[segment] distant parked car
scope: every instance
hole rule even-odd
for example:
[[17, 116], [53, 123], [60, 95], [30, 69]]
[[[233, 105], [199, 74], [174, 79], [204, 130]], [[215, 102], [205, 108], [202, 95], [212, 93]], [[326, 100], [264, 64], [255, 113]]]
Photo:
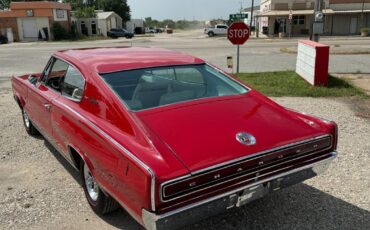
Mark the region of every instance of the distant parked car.
[[8, 42], [8, 40], [6, 36], [0, 35], [0, 44], [7, 44]]
[[146, 29], [145, 27], [145, 33], [158, 33], [157, 30], [157, 29], [151, 27], [147, 27]]
[[162, 28], [155, 28], [157, 34], [158, 33], [163, 33], [164, 29]]
[[134, 34], [130, 32], [126, 31], [128, 30], [122, 29], [112, 28], [111, 30], [107, 32], [107, 36], [113, 38], [124, 37], [128, 39], [130, 39], [134, 37]]

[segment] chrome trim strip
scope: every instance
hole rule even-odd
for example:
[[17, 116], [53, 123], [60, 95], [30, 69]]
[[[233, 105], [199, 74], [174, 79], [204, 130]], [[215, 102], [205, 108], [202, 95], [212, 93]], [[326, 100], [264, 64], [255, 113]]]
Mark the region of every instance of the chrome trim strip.
[[83, 116], [75, 110], [67, 105], [58, 101], [53, 101], [55, 102], [62, 106], [77, 116], [92, 127], [94, 129], [99, 132], [99, 133], [113, 144], [122, 151], [130, 158], [137, 163], [144, 169], [148, 172], [151, 177], [151, 203], [151, 207], [152, 211], [155, 211], [154, 186], [155, 188], [155, 175], [151, 168], [148, 166], [142, 161], [136, 157], [136, 156], [123, 146], [101, 129], [98, 127], [92, 122]]
[[106, 72], [96, 72], [100, 75], [101, 74], [109, 74], [122, 72], [129, 71], [140, 70], [156, 68], [173, 67], [179, 67], [184, 66], [184, 67], [188, 66], [197, 65], [203, 65], [208, 63], [204, 62], [198, 63], [193, 63], [183, 64], [165, 65], [158, 65], [146, 67], [134, 68], [130, 68], [119, 70], [112, 71]]
[[104, 191], [108, 193], [108, 195], [114, 198], [116, 202], [117, 201], [125, 210], [126, 211], [127, 211], [129, 215], [133, 218], [139, 223], [140, 223], [140, 217], [133, 212], [132, 212], [130, 208], [128, 208], [126, 204], [122, 202], [116, 197], [110, 193], [107, 192], [108, 191], [105, 187], [100, 184], [99, 185]]
[[211, 64], [208, 62], [205, 63], [205, 64], [214, 69], [220, 73], [227, 76], [230, 79], [236, 83], [240, 85], [248, 90], [246, 93], [248, 93], [253, 90], [246, 85], [245, 84], [238, 81], [228, 73], [225, 71], [216, 66]]
[[[81, 98], [80, 100], [76, 99], [73, 98], [62, 94], [61, 90], [59, 93], [62, 97], [63, 97], [67, 99], [75, 102], [80, 103], [84, 97], [83, 96], [85, 94], [86, 86], [86, 80], [85, 76], [81, 73], [80, 69], [75, 66], [75, 65], [68, 61], [63, 58], [56, 55], [52, 55], [53, 58], [58, 59], [68, 64], [68, 65], [72, 67], [79, 72], [84, 81], [83, 94]], [[51, 86], [50, 88], [52, 89]], [[67, 70], [68, 72], [68, 69]]]
[[[329, 137], [331, 137], [331, 141], [333, 139], [332, 135], [320, 135], [322, 136], [315, 137], [301, 141], [278, 147], [260, 152], [256, 153], [252, 155], [242, 157], [225, 162], [203, 169], [193, 172], [190, 174], [177, 178], [164, 182], [160, 185], [160, 198], [162, 202], [167, 202], [178, 198], [175, 198], [170, 200], [164, 201], [162, 191], [163, 193], [163, 188], [167, 185], [171, 183], [183, 180], [189, 178], [193, 176], [198, 176], [203, 173], [207, 171], [212, 171], [212, 170], [217, 168], [221, 168], [226, 165], [230, 165], [224, 168], [226, 168], [234, 166], [232, 164], [250, 159], [251, 158], [255, 158], [257, 157], [268, 153], [277, 151], [288, 148], [293, 147], [311, 142]], [[331, 144], [328, 148], [329, 150], [332, 146], [332, 142]]]
[[[294, 161], [322, 152], [323, 152], [330, 149], [330, 147], [326, 148], [316, 152], [314, 152], [306, 155], [302, 155], [296, 158], [291, 159], [287, 161], [283, 161], [277, 164], [272, 165], [265, 168], [260, 169], [250, 172], [246, 174], [241, 174], [237, 177], [233, 177], [229, 179], [216, 184], [211, 185], [211, 186], [198, 189], [185, 194], [180, 196], [176, 196], [176, 197], [165, 201], [161, 199], [162, 202], [167, 202], [181, 198], [185, 196], [187, 196], [197, 192], [217, 186], [221, 185], [230, 181], [236, 180], [242, 177], [247, 176], [252, 174], [256, 174], [262, 171], [264, 171], [274, 167]], [[252, 178], [245, 180], [237, 182], [236, 184], [244, 183], [245, 182], [268, 175], [287, 168], [292, 167], [290, 166], [286, 166], [288, 167], [283, 168], [270, 172], [264, 173], [266, 174], [261, 174]], [[318, 158], [324, 157], [326, 155], [320, 155], [320, 156], [306, 160], [309, 161], [314, 160]], [[207, 182], [209, 183], [202, 184], [203, 186], [208, 184], [211, 182]], [[232, 175], [224, 178], [224, 179], [229, 177], [233, 176]], [[172, 196], [177, 194], [176, 193], [172, 195]], [[325, 154], [328, 155], [330, 154]]]
[[198, 170], [194, 172], [192, 172], [192, 175], [194, 175], [202, 173], [206, 171], [210, 171], [210, 170], [230, 164], [237, 163], [235, 162], [246, 160], [250, 158], [258, 157], [259, 156], [265, 154], [269, 152], [272, 152], [286, 148], [293, 147], [293, 146], [302, 144], [317, 140], [327, 137], [332, 137], [332, 135], [326, 134], [328, 135], [323, 135], [316, 137], [293, 143], [271, 149], [256, 153], [252, 155], [242, 157], [225, 162], [206, 168]]
[[321, 161], [317, 162], [286, 172], [270, 177], [265, 179], [233, 190], [201, 201], [188, 205], [166, 213], [160, 215], [156, 215], [152, 213], [152, 217], [151, 221], [156, 221], [160, 219], [166, 218], [173, 215], [186, 211], [193, 208], [213, 201], [233, 194], [251, 187], [276, 179], [307, 169], [329, 164], [337, 155], [337, 151], [332, 151], [334, 152], [329, 153], [330, 157]]

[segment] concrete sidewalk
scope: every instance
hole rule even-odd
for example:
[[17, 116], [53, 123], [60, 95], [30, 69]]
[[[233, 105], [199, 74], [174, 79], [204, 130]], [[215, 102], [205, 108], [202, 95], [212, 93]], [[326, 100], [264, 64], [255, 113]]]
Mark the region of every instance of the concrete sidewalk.
[[349, 80], [354, 86], [359, 88], [363, 90], [370, 96], [370, 74], [332, 74], [332, 76]]

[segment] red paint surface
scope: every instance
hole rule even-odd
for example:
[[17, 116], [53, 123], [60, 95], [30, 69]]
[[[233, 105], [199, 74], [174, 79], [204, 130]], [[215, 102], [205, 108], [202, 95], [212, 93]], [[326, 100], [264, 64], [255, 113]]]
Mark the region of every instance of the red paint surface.
[[[163, 65], [191, 64], [204, 63], [203, 60], [177, 52], [159, 49], [139, 48], [100, 48], [102, 49], [76, 50], [58, 52], [54, 55], [64, 59], [78, 68], [86, 79], [84, 97], [80, 103], [74, 102], [52, 92], [46, 87], [39, 84], [35, 87], [29, 83], [26, 76], [11, 78], [14, 94], [35, 123], [42, 124], [46, 135], [60, 148], [67, 159], [73, 160], [67, 148], [74, 147], [90, 167], [94, 175], [107, 192], [117, 199], [140, 224], [142, 208], [150, 210], [150, 176], [147, 171], [116, 145], [112, 144], [111, 139], [124, 147], [152, 169], [155, 175], [155, 202], [157, 207], [166, 208], [160, 201], [159, 187], [161, 183], [188, 174], [192, 171], [205, 168], [220, 163], [260, 151], [324, 134], [335, 134], [333, 123], [325, 123], [319, 119], [287, 110], [253, 90], [243, 95], [201, 99], [201, 100], [180, 103], [135, 113], [126, 110], [122, 103], [98, 75], [97, 71], [106, 72], [135, 68], [142, 68]], [[257, 137], [257, 144], [253, 146], [245, 146], [236, 141], [235, 134], [242, 131], [247, 132]], [[54, 107], [49, 111], [43, 111], [40, 104], [46, 101]], [[224, 192], [226, 188], [219, 191], [212, 191], [212, 196]], [[178, 206], [186, 205], [190, 201], [183, 200]], [[104, 136], [97, 128], [106, 133]]]

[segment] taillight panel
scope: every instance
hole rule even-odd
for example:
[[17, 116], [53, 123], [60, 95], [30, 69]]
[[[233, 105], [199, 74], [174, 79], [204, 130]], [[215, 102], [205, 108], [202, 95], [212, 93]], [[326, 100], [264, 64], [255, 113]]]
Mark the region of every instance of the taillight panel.
[[256, 154], [244, 160], [212, 170], [201, 173], [198, 175], [189, 177], [176, 181], [168, 182], [161, 185], [161, 198], [162, 202], [168, 202], [182, 197], [195, 196], [201, 195], [210, 188], [217, 190], [225, 184], [235, 183], [239, 183], [240, 181], [257, 180], [264, 175], [268, 175], [271, 172], [278, 171], [284, 168], [290, 167], [312, 159], [315, 159], [325, 155], [326, 151], [332, 148], [333, 142], [332, 136], [324, 136], [324, 137], [309, 141], [303, 143], [269, 151], [260, 154]]

